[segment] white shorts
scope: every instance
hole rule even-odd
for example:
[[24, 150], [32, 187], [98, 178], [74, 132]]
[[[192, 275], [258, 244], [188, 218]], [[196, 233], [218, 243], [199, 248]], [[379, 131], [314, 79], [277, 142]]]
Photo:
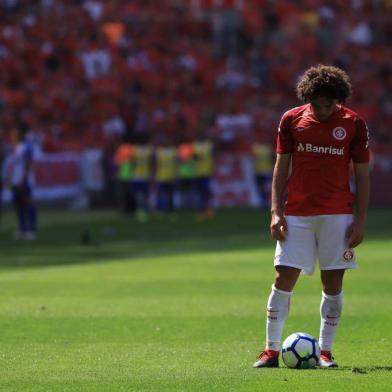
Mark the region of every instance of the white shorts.
[[353, 220], [353, 216], [349, 214], [340, 214], [336, 215], [300, 216], [286, 216], [288, 228], [288, 234], [286, 240], [277, 242], [274, 265], [288, 266], [301, 269], [304, 274], [309, 275], [313, 274], [317, 258], [319, 261], [320, 270], [351, 269], [357, 267], [355, 253], [353, 249], [348, 248], [346, 237], [346, 230]]

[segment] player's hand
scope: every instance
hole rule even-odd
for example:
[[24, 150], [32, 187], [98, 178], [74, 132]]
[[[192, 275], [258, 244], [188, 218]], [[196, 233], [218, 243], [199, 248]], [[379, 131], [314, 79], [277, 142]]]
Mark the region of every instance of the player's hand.
[[271, 234], [273, 238], [279, 241], [285, 241], [288, 233], [287, 224], [286, 220], [283, 214], [273, 213], [272, 214], [271, 223], [270, 228]]
[[348, 228], [346, 232], [346, 237], [348, 245], [349, 248], [353, 248], [357, 246], [363, 241], [364, 235], [364, 227], [355, 222], [353, 222]]

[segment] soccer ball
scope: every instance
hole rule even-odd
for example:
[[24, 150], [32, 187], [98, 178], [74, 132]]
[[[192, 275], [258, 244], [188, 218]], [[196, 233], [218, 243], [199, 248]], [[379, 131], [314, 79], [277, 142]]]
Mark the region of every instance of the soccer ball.
[[320, 349], [317, 340], [312, 336], [306, 333], [298, 332], [292, 334], [285, 339], [282, 346], [282, 358], [287, 367], [291, 368], [304, 369], [314, 368], [318, 363], [320, 355]]

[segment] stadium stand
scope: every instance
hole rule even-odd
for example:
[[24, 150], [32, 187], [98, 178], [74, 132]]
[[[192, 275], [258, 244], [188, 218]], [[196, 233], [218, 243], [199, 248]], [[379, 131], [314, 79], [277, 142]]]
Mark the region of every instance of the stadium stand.
[[296, 104], [293, 88], [300, 73], [314, 63], [329, 63], [341, 66], [348, 71], [356, 88], [350, 104], [366, 118], [372, 133], [373, 149], [391, 151], [392, 141], [389, 126], [392, 114], [391, 103], [392, 77], [390, 60], [391, 56], [392, 34], [390, 21], [392, 6], [391, 1], [289, 1], [171, 0], [153, 1], [43, 0], [39, 1], [11, 0], [0, 2], [0, 125], [8, 134], [17, 127], [17, 121], [23, 120], [43, 137], [44, 149], [52, 151], [82, 149], [89, 146], [100, 146], [127, 133], [155, 136], [161, 132], [178, 141], [185, 132], [192, 139], [201, 127], [212, 127], [222, 142], [227, 142], [235, 136], [249, 140], [249, 133], [262, 133], [267, 141], [272, 143], [278, 119], [284, 109]]
[[7, 142], [11, 141], [22, 122], [27, 125], [36, 142], [44, 152], [83, 151], [90, 148], [103, 148], [105, 157], [113, 153], [121, 141], [147, 140], [156, 145], [167, 139], [174, 145], [206, 135], [212, 137], [218, 151], [251, 154], [254, 141], [273, 145], [278, 121], [284, 110], [298, 104], [294, 89], [298, 76], [309, 66], [319, 63], [327, 63], [343, 67], [350, 75], [355, 90], [349, 105], [367, 120], [371, 134], [371, 147], [374, 154], [373, 168], [383, 173], [392, 169], [392, 135], [389, 128], [392, 121], [392, 29], [391, 25], [392, 3], [388, 0], [353, 0], [348, 2], [311, 0], [110, 0], [2, 0], [0, 4], [0, 127]]

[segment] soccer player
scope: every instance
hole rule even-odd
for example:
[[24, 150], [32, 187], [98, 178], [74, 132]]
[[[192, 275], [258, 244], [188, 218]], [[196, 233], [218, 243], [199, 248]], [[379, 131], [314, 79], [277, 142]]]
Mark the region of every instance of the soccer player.
[[[271, 198], [271, 234], [277, 241], [275, 260], [276, 277], [267, 304], [266, 347], [252, 367], [277, 367], [283, 327], [289, 311], [290, 297], [300, 273], [312, 274], [318, 258], [321, 273], [322, 292], [320, 310], [321, 320], [319, 341], [321, 352], [319, 366], [324, 367], [336, 367], [331, 351], [342, 310], [343, 298], [342, 286], [345, 270], [356, 267], [355, 247], [363, 241], [369, 193], [369, 170], [368, 129], [363, 119], [343, 105], [351, 93], [351, 86], [347, 74], [341, 69], [331, 66], [320, 65], [306, 70], [297, 86], [297, 95], [305, 104], [287, 111], [281, 119], [277, 139], [277, 160], [274, 168]], [[356, 189], [354, 196], [349, 187], [350, 161], [353, 162]], [[287, 200], [283, 208], [283, 199], [287, 182]]]

